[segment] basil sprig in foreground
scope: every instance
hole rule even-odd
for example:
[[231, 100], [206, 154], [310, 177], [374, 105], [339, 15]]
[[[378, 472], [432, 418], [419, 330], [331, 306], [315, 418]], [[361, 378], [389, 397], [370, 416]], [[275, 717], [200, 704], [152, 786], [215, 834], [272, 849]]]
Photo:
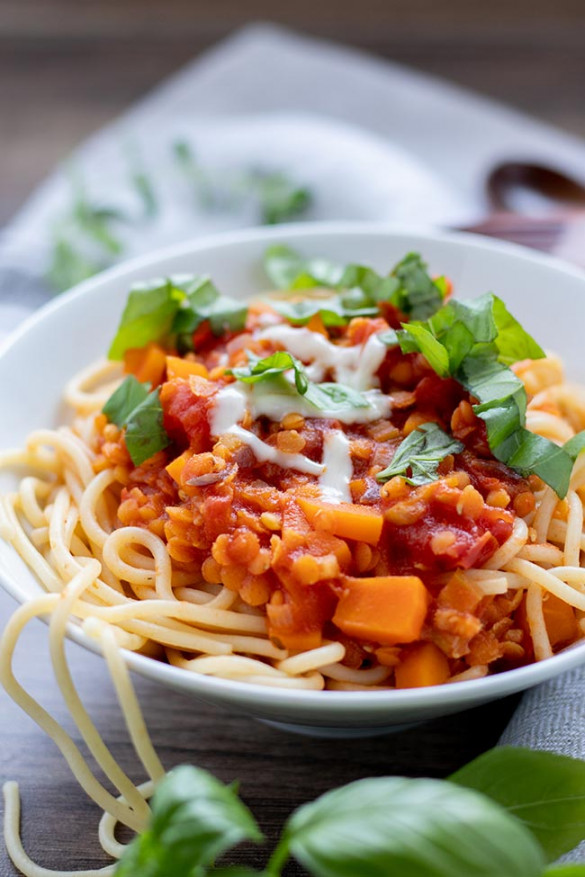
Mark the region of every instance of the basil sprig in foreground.
[[352, 318], [362, 316], [376, 316], [382, 303], [391, 304], [411, 319], [424, 320], [441, 308], [446, 291], [444, 278], [431, 279], [419, 254], [410, 253], [384, 277], [365, 265], [351, 264], [345, 267], [321, 258], [305, 258], [288, 246], [276, 245], [266, 251], [264, 263], [268, 276], [277, 289], [292, 291], [318, 288], [331, 290], [335, 293], [325, 298], [310, 298], [299, 301], [274, 299], [270, 304], [286, 319], [297, 325], [305, 325], [314, 316], [319, 315], [325, 326], [343, 326]]
[[522, 749], [501, 747], [487, 752], [452, 776], [449, 781], [392, 777], [361, 780], [332, 791], [296, 810], [288, 819], [276, 848], [262, 872], [239, 865], [221, 866], [215, 861], [242, 841], [260, 842], [263, 837], [250, 811], [241, 803], [233, 786], [225, 786], [203, 770], [185, 766], [172, 771], [160, 784], [153, 798], [150, 828], [130, 844], [116, 869], [116, 877], [253, 877], [278, 877], [291, 855], [314, 877], [544, 877], [585, 877], [585, 866], [548, 866], [585, 838], [585, 762], [563, 756]]
[[575, 458], [585, 446], [585, 433], [579, 434], [562, 447], [525, 429], [527, 397], [523, 383], [508, 366], [521, 359], [540, 359], [546, 354], [509, 312], [503, 302], [491, 293], [473, 301], [451, 301], [427, 320], [403, 323], [400, 330], [383, 333], [378, 337], [390, 346], [399, 346], [403, 353], [420, 352], [440, 378], [453, 377], [478, 401], [473, 406], [474, 413], [485, 422], [488, 442], [494, 456], [522, 475], [536, 474], [562, 498], [566, 495]]

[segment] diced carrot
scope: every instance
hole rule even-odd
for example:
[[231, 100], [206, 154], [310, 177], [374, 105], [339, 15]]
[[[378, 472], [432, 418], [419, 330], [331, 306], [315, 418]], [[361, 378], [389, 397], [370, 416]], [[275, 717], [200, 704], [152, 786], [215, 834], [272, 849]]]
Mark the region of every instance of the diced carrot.
[[383, 515], [370, 507], [344, 503], [334, 504], [311, 498], [299, 497], [298, 502], [310, 523], [318, 528], [321, 521], [322, 528], [340, 537], [365, 542], [372, 545], [377, 545], [381, 535], [383, 523]]
[[293, 651], [306, 651], [320, 647], [322, 643], [322, 636], [321, 631], [314, 630], [312, 631], [287, 632], [285, 633], [276, 629], [270, 629], [270, 634], [282, 644], [283, 648]]
[[161, 346], [153, 342], [142, 348], [131, 348], [126, 351], [124, 355], [124, 369], [126, 373], [133, 374], [141, 383], [148, 382], [153, 386], [157, 386], [162, 382], [166, 367], [166, 354]]
[[473, 613], [482, 599], [484, 594], [478, 586], [472, 582], [466, 579], [464, 573], [457, 571], [450, 577], [448, 582], [438, 595], [438, 605], [442, 607], [448, 607], [462, 613]]
[[361, 578], [347, 577], [343, 579], [344, 590], [337, 606], [333, 621], [343, 632], [358, 639], [366, 640], [386, 645], [391, 645], [414, 642], [420, 637], [428, 606], [428, 593], [422, 581], [417, 576], [379, 576], [381, 577]]
[[174, 378], [187, 378], [191, 375], [195, 375], [206, 378], [208, 377], [208, 370], [204, 365], [175, 356], [166, 356], [166, 363], [167, 379], [170, 380]]
[[430, 642], [426, 642], [418, 645], [409, 651], [395, 670], [395, 679], [396, 687], [401, 689], [423, 687], [443, 684], [449, 677], [450, 673], [447, 658], [437, 646]]
[[312, 331], [320, 334], [328, 338], [328, 334], [321, 317], [319, 313], [317, 313], [312, 316], [307, 325], [307, 328]]
[[543, 596], [543, 612], [545, 623], [551, 644], [552, 648], [563, 643], [568, 643], [576, 639], [578, 634], [578, 627], [573, 607], [563, 601], [552, 593]]
[[176, 483], [180, 485], [181, 474], [188, 460], [192, 455], [192, 451], [187, 450], [166, 466], [166, 470]]

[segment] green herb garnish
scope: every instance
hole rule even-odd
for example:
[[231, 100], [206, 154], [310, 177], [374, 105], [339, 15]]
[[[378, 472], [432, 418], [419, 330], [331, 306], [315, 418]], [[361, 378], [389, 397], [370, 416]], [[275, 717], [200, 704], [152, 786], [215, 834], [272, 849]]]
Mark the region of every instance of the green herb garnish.
[[181, 275], [133, 285], [116, 334], [109, 350], [108, 357], [115, 360], [122, 359], [126, 349], [144, 346], [151, 342], [168, 344], [178, 340], [183, 348], [192, 349], [191, 334], [207, 319], [213, 333], [219, 337], [227, 331], [241, 331], [244, 327], [248, 309], [246, 305], [220, 293], [207, 277]]
[[114, 204], [105, 204], [91, 198], [81, 177], [75, 169], [70, 172], [71, 190], [71, 201], [66, 211], [55, 224], [53, 249], [47, 278], [55, 291], [60, 292], [110, 266], [124, 252], [124, 243], [121, 231], [129, 226], [151, 218], [157, 213], [158, 205], [151, 179], [138, 161], [136, 149], [132, 147], [128, 152], [130, 184], [142, 203], [143, 209], [141, 216], [131, 215]]
[[261, 169], [244, 170], [240, 169], [232, 170], [206, 167], [199, 162], [190, 143], [184, 139], [173, 143], [173, 154], [177, 168], [194, 191], [199, 205], [203, 210], [228, 211], [250, 203], [257, 207], [261, 224], [278, 224], [303, 215], [311, 205], [313, 198], [311, 191], [305, 186], [300, 185], [283, 172]]
[[193, 350], [193, 345], [189, 336], [205, 321], [209, 321], [211, 330], [215, 336], [220, 336], [227, 332], [237, 332], [244, 328], [248, 310], [247, 304], [220, 293], [208, 277], [179, 278], [171, 279], [176, 286], [186, 294], [186, 301], [177, 311], [172, 328], [173, 333], [180, 337], [181, 347]]
[[162, 408], [160, 404], [160, 392], [158, 388], [149, 393], [150, 384], [141, 384], [134, 376], [129, 375], [108, 399], [102, 410], [109, 420], [121, 428], [125, 427], [125, 444], [133, 462], [136, 467], [171, 443], [164, 427]]
[[288, 352], [284, 351], [278, 351], [263, 359], [249, 356], [249, 365], [233, 369], [230, 373], [240, 381], [251, 384], [266, 380], [282, 374], [292, 369], [294, 373], [295, 386], [300, 395], [304, 395], [307, 391], [309, 383], [303, 364]]
[[473, 406], [474, 413], [485, 422], [489, 446], [495, 457], [522, 475], [536, 474], [562, 498], [566, 495], [575, 457], [585, 445], [585, 440], [576, 437], [563, 448], [549, 440], [529, 432], [525, 427], [527, 398], [523, 383], [508, 366], [524, 358], [536, 359], [544, 357], [544, 351], [509, 312], [503, 302], [491, 293], [472, 301], [452, 301], [424, 322], [402, 323], [402, 329], [379, 334], [379, 338], [390, 346], [399, 345], [403, 353], [420, 352], [440, 377], [453, 377], [478, 401]]
[[463, 444], [449, 436], [435, 423], [426, 423], [414, 430], [402, 441], [395, 454], [390, 465], [376, 476], [377, 481], [384, 482], [397, 475], [403, 476], [409, 484], [416, 486], [438, 480], [438, 466], [448, 455], [460, 453], [464, 448]]
[[116, 870], [117, 877], [193, 877], [210, 873], [207, 869], [221, 854], [245, 840], [259, 843], [262, 839], [262, 835], [252, 815], [239, 799], [234, 788], [223, 784], [208, 772], [191, 766], [182, 766], [169, 773], [161, 782], [153, 798], [151, 823], [149, 829], [133, 842], [124, 854]]
[[285, 289], [290, 291], [317, 288], [331, 289], [336, 294], [324, 299], [317, 298], [300, 302], [288, 302], [275, 299], [271, 303], [274, 308], [293, 324], [302, 325], [318, 314], [326, 326], [344, 325], [353, 317], [378, 315], [381, 303], [390, 304], [412, 319], [424, 319], [441, 307], [445, 294], [444, 282], [431, 279], [426, 270], [426, 266], [418, 254], [411, 253], [398, 263], [389, 275], [381, 276], [373, 269], [366, 266], [354, 264], [343, 267], [323, 259], [306, 259], [288, 246], [276, 245], [265, 251], [264, 266], [270, 279], [278, 289]]
[[120, 428], [124, 427], [127, 423], [129, 417], [135, 409], [145, 401], [149, 394], [152, 386], [148, 383], [140, 383], [134, 375], [128, 375], [110, 397], [102, 408], [102, 412], [107, 416], [109, 420]]
[[251, 192], [257, 199], [259, 204], [262, 223], [268, 225], [281, 223], [302, 216], [312, 204], [313, 198], [312, 194], [307, 187], [299, 185], [283, 172], [260, 171], [250, 173], [248, 180]]
[[[232, 369], [229, 373], [244, 383], [255, 384], [262, 382], [269, 382], [276, 393], [287, 394], [295, 391], [310, 404], [321, 411], [340, 412], [358, 408], [367, 408], [370, 404], [365, 396], [354, 389], [338, 383], [314, 383], [308, 379], [304, 365], [287, 351], [278, 351], [263, 359], [258, 359], [249, 353], [249, 361], [247, 366]], [[292, 370], [294, 375], [294, 387], [287, 382], [278, 380], [285, 372]]]
[[548, 866], [585, 838], [585, 762], [564, 756], [503, 746], [486, 753], [445, 780], [413, 779], [396, 777], [364, 779], [329, 792], [297, 809], [289, 818], [273, 854], [262, 872], [240, 865], [222, 866], [214, 861], [244, 840], [258, 843], [263, 839], [251, 813], [242, 805], [233, 786], [225, 786], [204, 771], [188, 767], [177, 768], [161, 781], [153, 796], [151, 821], [147, 830], [129, 845], [116, 868], [116, 877], [265, 877], [279, 877], [291, 856], [314, 877], [551, 877], [583, 877], [584, 865]]

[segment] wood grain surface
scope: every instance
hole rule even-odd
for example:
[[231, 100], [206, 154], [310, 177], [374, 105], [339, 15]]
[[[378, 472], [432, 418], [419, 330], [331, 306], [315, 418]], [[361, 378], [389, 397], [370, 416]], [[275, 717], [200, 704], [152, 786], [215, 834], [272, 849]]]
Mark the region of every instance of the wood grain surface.
[[[267, 0], [115, 0], [0, 0], [0, 223], [8, 218], [42, 177], [83, 138], [117, 114], [166, 75], [237, 26], [257, 18], [270, 18], [322, 36], [345, 40], [429, 72], [446, 77], [585, 135], [585, 107], [583, 103], [585, 6], [582, 0], [523, 0], [482, 4], [461, 0], [373, 0], [318, 4], [305, 0], [277, 5]], [[252, 808], [271, 843], [290, 811], [296, 806], [337, 785], [365, 776], [392, 774], [444, 776], [496, 742], [515, 705], [513, 698], [388, 736], [358, 741], [326, 741], [294, 736], [163, 689], [139, 677], [135, 680], [152, 738], [167, 768], [186, 762], [204, 766], [226, 781], [240, 779], [242, 796]], [[96, 834], [99, 812], [78, 787], [54, 744], [0, 691], [0, 778], [19, 780], [23, 799], [23, 840], [30, 855], [47, 867], [80, 869], [106, 864]], [[95, 722], [124, 768], [138, 780], [142, 778], [101, 659], [70, 643], [74, 675]], [[71, 726], [52, 678], [47, 649], [47, 628], [40, 622], [32, 622], [23, 639], [15, 665], [21, 680], [69, 730]], [[491, 229], [489, 233], [520, 237], [524, 243], [544, 244], [532, 229]], [[0, 627], [4, 626], [16, 604], [0, 592]], [[238, 859], [256, 866], [266, 858], [253, 848], [243, 848]], [[3, 847], [0, 851], [0, 877], [16, 875]], [[287, 874], [301, 873], [291, 864]]]

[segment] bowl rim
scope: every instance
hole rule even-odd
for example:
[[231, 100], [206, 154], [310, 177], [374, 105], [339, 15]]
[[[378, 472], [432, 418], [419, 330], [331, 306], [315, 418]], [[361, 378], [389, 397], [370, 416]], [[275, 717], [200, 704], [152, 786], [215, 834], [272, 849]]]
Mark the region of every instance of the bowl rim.
[[[148, 657], [124, 650], [123, 655], [129, 668], [151, 680], [200, 697], [230, 702], [253, 711], [254, 700], [283, 711], [302, 706], [318, 708], [332, 719], [366, 706], [369, 713], [387, 717], [389, 712], [429, 707], [470, 706], [477, 702], [498, 698], [529, 688], [585, 663], [585, 640], [546, 660], [478, 679], [417, 689], [362, 691], [321, 691], [286, 689], [191, 673]], [[249, 243], [293, 243], [301, 238], [316, 240], [330, 236], [367, 237], [413, 237], [473, 250], [509, 255], [524, 263], [540, 265], [583, 282], [585, 292], [585, 271], [547, 254], [531, 250], [520, 245], [467, 232], [438, 230], [431, 227], [369, 222], [333, 221], [316, 223], [295, 223], [223, 232], [181, 242], [123, 262], [88, 279], [48, 302], [32, 314], [0, 344], [0, 360], [48, 315], [68, 308], [70, 302], [94, 293], [112, 280], [127, 278], [152, 266], [154, 274], [157, 265], [166, 260]], [[68, 622], [67, 636], [93, 653], [102, 654], [99, 644], [82, 631], [78, 623]], [[24, 604], [28, 601], [15, 580], [0, 566], [0, 584], [17, 602]]]

